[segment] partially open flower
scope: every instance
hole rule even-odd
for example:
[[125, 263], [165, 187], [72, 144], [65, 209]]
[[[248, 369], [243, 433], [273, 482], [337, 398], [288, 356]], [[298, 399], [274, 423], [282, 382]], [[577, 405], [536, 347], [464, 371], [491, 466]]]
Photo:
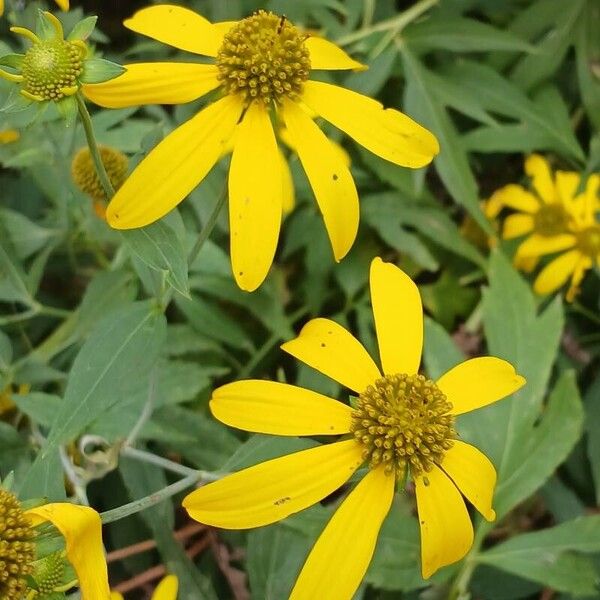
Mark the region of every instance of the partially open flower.
[[87, 18], [77, 24], [66, 39], [60, 20], [49, 12], [44, 12], [40, 14], [37, 32], [21, 27], [11, 27], [11, 31], [26, 38], [31, 44], [24, 54], [10, 54], [0, 57], [0, 64], [10, 70], [0, 69], [0, 77], [19, 85], [19, 96], [10, 98], [4, 108], [6, 112], [23, 109], [24, 104], [54, 102], [68, 122], [74, 120], [77, 110], [75, 96], [83, 83], [100, 82], [117, 76], [123, 72], [122, 67], [104, 59], [90, 58], [88, 48], [85, 42], [93, 30], [97, 17]]

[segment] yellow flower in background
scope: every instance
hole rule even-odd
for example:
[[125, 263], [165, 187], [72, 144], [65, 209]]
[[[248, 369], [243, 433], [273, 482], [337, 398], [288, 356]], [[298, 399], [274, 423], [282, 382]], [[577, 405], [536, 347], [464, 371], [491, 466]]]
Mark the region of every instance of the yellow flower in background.
[[[178, 584], [178, 580], [176, 576], [173, 575], [169, 575], [163, 578], [156, 588], [150, 600], [177, 600]], [[111, 592], [111, 600], [124, 600], [122, 594], [115, 592]]]
[[[3, 552], [0, 562], [0, 595], [5, 600], [21, 600], [29, 588], [32, 577], [39, 589], [49, 586], [44, 592], [51, 593], [58, 582], [52, 577], [48, 578], [48, 562], [42, 569], [40, 574], [36, 573], [36, 559], [35, 540], [37, 533], [35, 527], [40, 524], [49, 521], [56, 527], [65, 540], [66, 546], [66, 557], [76, 573], [82, 600], [109, 600], [110, 596], [106, 564], [102, 542], [101, 522], [98, 513], [91, 508], [65, 503], [48, 504], [24, 511], [17, 499], [9, 490], [0, 489], [0, 546]], [[76, 580], [69, 587], [76, 585]], [[43, 579], [37, 580], [38, 575]]]
[[286, 175], [271, 118], [285, 127], [310, 182], [325, 223], [336, 261], [344, 257], [355, 239], [359, 218], [358, 194], [348, 166], [312, 118], [318, 115], [355, 139], [367, 149], [396, 164], [417, 169], [429, 163], [440, 148], [434, 135], [397, 110], [384, 108], [378, 101], [338, 86], [309, 79], [313, 70], [340, 70], [364, 68], [333, 43], [302, 33], [285, 18], [262, 10], [239, 22], [211, 23], [198, 14], [179, 6], [158, 5], [141, 10], [123, 24], [129, 29], [185, 51], [213, 58], [212, 64], [182, 63], [147, 63], [127, 65], [124, 75], [103, 84], [83, 86], [86, 97], [101, 106], [115, 108], [145, 104], [178, 104], [192, 101], [216, 89], [216, 100], [167, 136], [140, 164], [109, 204], [106, 217], [112, 228], [123, 229], [141, 227], [158, 220], [177, 205], [201, 182], [234, 138], [229, 177], [229, 206], [232, 271], [240, 288], [251, 291], [262, 283], [271, 265], [279, 236]]
[[534, 288], [538, 294], [547, 294], [557, 290], [571, 277], [572, 281], [566, 296], [569, 302], [574, 299], [585, 272], [600, 261], [600, 229], [595, 216], [600, 207], [598, 192], [600, 188], [600, 176], [595, 174], [589, 177], [582, 192], [578, 192], [581, 182], [581, 174], [558, 170], [553, 174], [547, 161], [539, 155], [528, 156], [525, 162], [525, 170], [532, 180], [533, 193], [518, 185], [508, 185], [495, 192], [490, 200], [498, 204], [519, 211], [505, 218], [503, 233], [504, 240], [526, 236], [518, 247], [514, 260], [516, 267], [528, 273], [534, 269], [543, 255], [564, 252], [544, 268], [535, 281]]
[[12, 143], [20, 139], [20, 135], [19, 131], [12, 129], [7, 129], [0, 132], [0, 144], [7, 144]]
[[[68, 11], [69, 9], [69, 0], [55, 0], [56, 5], [62, 10], [64, 11]], [[1, 17], [4, 13], [5, 7], [5, 2], [4, 0], [0, 0], [0, 15]]]
[[[461, 559], [472, 545], [473, 529], [462, 495], [488, 520], [496, 518], [491, 504], [497, 474], [491, 462], [475, 447], [456, 439], [455, 416], [486, 406], [518, 390], [526, 382], [507, 361], [492, 357], [473, 358], [453, 368], [435, 382], [418, 374], [423, 343], [423, 313], [418, 288], [402, 270], [377, 258], [371, 263], [370, 290], [382, 367], [381, 371], [358, 340], [339, 324], [327, 319], [312, 319], [295, 339], [282, 345], [282, 349], [358, 394], [354, 408], [312, 391], [288, 384], [254, 380], [235, 382], [216, 389], [209, 405], [214, 416], [228, 425], [250, 432], [292, 436], [346, 436], [339, 441], [264, 462], [202, 487], [185, 497], [183, 504], [192, 518], [204, 524], [230, 529], [245, 529], [274, 523], [316, 503], [344, 485], [364, 462], [369, 470], [335, 512], [308, 557], [291, 595], [293, 599], [337, 598], [350, 599], [358, 587], [372, 557], [381, 524], [388, 513], [397, 482], [403, 485], [407, 473], [414, 480], [421, 533], [423, 576], [427, 578], [439, 568]], [[333, 597], [331, 582], [336, 581]]]

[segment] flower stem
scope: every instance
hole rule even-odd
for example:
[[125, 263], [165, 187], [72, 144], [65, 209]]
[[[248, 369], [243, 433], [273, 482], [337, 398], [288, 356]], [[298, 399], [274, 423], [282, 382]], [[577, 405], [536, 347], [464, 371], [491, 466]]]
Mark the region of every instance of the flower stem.
[[79, 115], [85, 132], [87, 142], [94, 165], [107, 199], [110, 200], [114, 195], [115, 191], [111, 183], [103, 163], [101, 157], [94, 133], [91, 118], [86, 106], [85, 101], [80, 92], [77, 92], [76, 97]]
[[204, 244], [207, 240], [212, 232], [217, 222], [220, 213], [227, 199], [227, 184], [226, 182], [206, 223], [200, 232], [198, 237], [188, 257], [188, 265], [191, 266], [196, 259]]
[[111, 523], [125, 518], [155, 505], [173, 496], [198, 482], [203, 479], [205, 473], [201, 471], [197, 471], [178, 481], [154, 493], [140, 499], [111, 510], [101, 513], [100, 516], [103, 524]]
[[405, 26], [415, 20], [425, 12], [438, 3], [439, 0], [421, 0], [402, 13], [394, 17], [359, 30], [337, 39], [336, 42], [339, 45], [347, 45], [369, 36], [374, 33], [393, 30], [395, 34], [399, 33]]

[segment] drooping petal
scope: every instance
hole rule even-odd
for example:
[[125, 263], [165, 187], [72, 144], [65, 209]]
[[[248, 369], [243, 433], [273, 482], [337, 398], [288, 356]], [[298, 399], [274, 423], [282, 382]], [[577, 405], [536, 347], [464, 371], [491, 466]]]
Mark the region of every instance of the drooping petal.
[[525, 171], [532, 180], [532, 185], [541, 199], [547, 203], [551, 203], [557, 200], [555, 187], [550, 166], [546, 159], [540, 155], [536, 154], [529, 155], [525, 162]]
[[90, 508], [66, 503], [56, 503], [41, 506], [27, 511], [34, 524], [50, 520], [65, 538], [67, 557], [77, 575], [82, 598], [86, 600], [110, 600], [110, 594], [106, 562], [103, 551], [101, 521], [97, 512]]
[[366, 350], [358, 340], [342, 326], [331, 320], [323, 318], [316, 318], [305, 324], [300, 333], [296, 338], [281, 345], [281, 349], [336, 381], [358, 393], [363, 392], [367, 387], [375, 382], [381, 375], [376, 365]]
[[106, 219], [112, 227], [118, 229], [130, 229], [150, 224], [166, 214], [185, 198], [210, 170], [221, 155], [229, 137], [231, 136], [243, 108], [239, 100], [231, 96], [226, 96], [203, 110], [199, 114], [180, 126], [159, 143], [138, 166], [117, 192], [107, 208]]
[[199, 488], [184, 499], [183, 505], [193, 519], [205, 524], [228, 529], [246, 529], [274, 523], [314, 504], [342, 486], [362, 463], [362, 447], [352, 439], [302, 451], [261, 463]]
[[441, 469], [434, 465], [433, 469], [421, 476], [415, 478], [415, 484], [418, 514], [421, 534], [421, 549], [422, 571], [423, 578], [427, 579], [440, 568], [453, 563], [464, 557], [471, 547], [473, 542], [473, 527], [463, 499], [455, 485]]
[[505, 219], [503, 227], [503, 239], [512, 239], [530, 233], [534, 227], [534, 219], [532, 215], [528, 214], [511, 214]]
[[303, 109], [292, 101], [284, 100], [282, 112], [292, 144], [298, 154], [314, 193], [322, 214], [336, 260], [341, 260], [351, 248], [357, 233], [359, 218], [359, 205], [357, 191], [349, 168], [341, 159], [339, 153], [334, 150], [330, 141]]
[[580, 290], [580, 284], [587, 270], [593, 267], [593, 261], [588, 256], [582, 256], [578, 262], [575, 269], [568, 289], [565, 298], [568, 302], [573, 302]]
[[162, 579], [156, 588], [152, 596], [152, 600], [176, 600], [179, 586], [178, 579], [175, 575], [168, 575]]
[[282, 175], [282, 208], [284, 216], [291, 213], [295, 206], [295, 192], [292, 174], [287, 160], [280, 148], [279, 152], [281, 173]]
[[354, 60], [343, 50], [335, 44], [323, 38], [314, 36], [311, 36], [304, 42], [310, 53], [310, 57], [311, 69], [320, 70], [364, 70], [368, 68], [364, 65]]
[[389, 511], [393, 497], [396, 477], [385, 474], [384, 469], [381, 467], [369, 472], [338, 508], [315, 544], [306, 561], [291, 593], [290, 600], [311, 600], [325, 598], [340, 600], [350, 600], [358, 587], [370, 563], [382, 523]]
[[441, 467], [453, 481], [460, 491], [481, 514], [486, 520], [491, 521], [495, 520], [496, 516], [492, 506], [493, 495], [497, 477], [494, 466], [488, 458], [475, 447], [456, 439], [453, 446], [445, 454]]
[[383, 372], [389, 375], [399, 373], [416, 374], [420, 366], [423, 341], [423, 312], [420, 294], [416, 285], [403, 271], [391, 263], [384, 262], [378, 257], [372, 260], [370, 271], [370, 293]]
[[548, 264], [544, 268], [539, 274], [534, 283], [534, 291], [539, 295], [549, 294], [560, 288], [575, 271], [582, 256], [579, 250], [573, 249], [561, 255]]
[[519, 255], [523, 257], [537, 257], [552, 253], [557, 252], [573, 247], [576, 243], [576, 237], [572, 234], [561, 234], [553, 236], [543, 236], [534, 233], [520, 244], [518, 250]]
[[231, 260], [234, 276], [240, 288], [247, 291], [253, 291], [263, 282], [271, 266], [277, 245], [282, 215], [283, 197], [283, 184], [279, 151], [267, 109], [262, 103], [254, 102], [248, 108], [237, 130], [229, 175], [229, 213]]
[[166, 4], [147, 7], [138, 11], [130, 18], [124, 21], [124, 26], [133, 31], [182, 50], [208, 56], [215, 57], [222, 42], [222, 36], [219, 30], [203, 17], [197, 13], [184, 7]]
[[392, 109], [386, 109], [377, 101], [353, 91], [327, 83], [312, 81], [306, 81], [302, 100], [318, 114], [353, 138], [360, 144], [377, 155], [398, 165], [415, 168], [427, 165], [439, 151], [439, 145], [436, 138], [426, 129], [399, 111]]
[[501, 188], [494, 193], [493, 197], [504, 206], [511, 208], [515, 210], [531, 214], [535, 213], [540, 209], [541, 205], [540, 201], [532, 194], [519, 185], [514, 184], [510, 184]]
[[267, 434], [300, 436], [329, 435], [344, 434], [350, 432], [351, 416], [351, 408], [342, 403], [310, 390], [287, 384], [262, 380], [248, 380], [234, 382], [217, 388], [213, 393], [210, 405], [213, 415], [225, 424], [247, 431]]
[[125, 65], [126, 72], [114, 79], [99, 84], [86, 84], [81, 88], [86, 97], [94, 103], [107, 108], [118, 108], [148, 104], [180, 104], [192, 101], [202, 96], [220, 85], [217, 76], [217, 68], [213, 65], [188, 63], [141, 63]]
[[524, 378], [516, 373], [515, 369], [509, 362], [495, 357], [478, 357], [466, 361], [454, 367], [441, 376], [436, 383], [440, 390], [446, 395], [448, 400], [453, 406], [451, 413], [456, 415], [468, 412], [495, 402], [513, 393], [523, 386], [527, 382]]

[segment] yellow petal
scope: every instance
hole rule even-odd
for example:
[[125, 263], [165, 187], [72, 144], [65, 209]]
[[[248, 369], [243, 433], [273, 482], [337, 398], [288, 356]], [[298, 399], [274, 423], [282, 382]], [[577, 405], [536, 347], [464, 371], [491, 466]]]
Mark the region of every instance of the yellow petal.
[[193, 519], [205, 524], [228, 529], [246, 529], [273, 523], [314, 504], [333, 492], [346, 482], [363, 461], [361, 445], [352, 440], [319, 446], [261, 463], [199, 488], [184, 499], [183, 505]]
[[441, 467], [453, 481], [460, 491], [483, 516], [486, 520], [491, 521], [495, 520], [496, 516], [492, 506], [493, 495], [496, 482], [496, 472], [494, 466], [488, 458], [476, 448], [459, 440], [455, 440], [451, 449], [446, 452]]
[[227, 384], [216, 389], [209, 404], [213, 415], [223, 423], [243, 430], [267, 434], [300, 436], [311, 435], [333, 435], [344, 434], [350, 432], [351, 412], [350, 407], [337, 401], [312, 391], [288, 384], [259, 380], [247, 380]]
[[556, 183], [556, 190], [558, 194], [558, 199], [563, 202], [568, 207], [574, 199], [581, 180], [580, 175], [575, 172], [556, 171], [555, 177]]
[[176, 600], [178, 589], [178, 580], [176, 576], [172, 575], [168, 575], [163, 578], [156, 588], [152, 596], [152, 600]]
[[549, 164], [545, 158], [540, 155], [532, 154], [525, 160], [525, 171], [532, 180], [532, 184], [540, 198], [547, 203], [551, 203], [557, 201], [556, 192], [551, 170]]
[[283, 344], [281, 348], [286, 352], [341, 384], [358, 393], [362, 392], [377, 379], [381, 377], [379, 370], [366, 350], [358, 340], [342, 326], [333, 321], [323, 318], [316, 318], [307, 323], [296, 338]]
[[453, 406], [451, 413], [456, 415], [468, 412], [495, 402], [513, 393], [523, 386], [526, 382], [525, 378], [517, 374], [513, 366], [507, 361], [493, 357], [478, 357], [466, 361], [454, 367], [448, 371], [437, 381], [437, 385]]
[[277, 245], [282, 216], [282, 196], [283, 184], [279, 151], [267, 109], [262, 103], [254, 102], [248, 108], [237, 130], [229, 175], [229, 207], [231, 260], [234, 276], [240, 288], [247, 291], [253, 291], [263, 282], [271, 266]]
[[384, 109], [379, 102], [353, 91], [323, 82], [306, 81], [302, 100], [318, 114], [353, 138], [360, 144], [377, 155], [398, 165], [415, 168], [427, 165], [439, 151], [439, 145], [436, 138], [427, 130], [404, 114], [394, 109]]
[[148, 154], [117, 192], [107, 209], [106, 216], [108, 223], [115, 229], [127, 229], [145, 226], [161, 218], [182, 201], [205, 176], [216, 162], [234, 129], [242, 110], [241, 102], [232, 96], [226, 96], [208, 107], [172, 132]]
[[423, 341], [423, 312], [420, 294], [416, 285], [403, 271], [391, 263], [385, 263], [378, 257], [372, 260], [370, 271], [370, 288], [372, 305], [381, 360], [384, 374], [390, 375], [399, 373], [416, 374], [420, 366]]
[[574, 271], [569, 288], [565, 296], [567, 302], [572, 302], [578, 294], [580, 290], [580, 284], [587, 270], [593, 267], [593, 261], [588, 257], [582, 257], [578, 262]]
[[498, 190], [494, 193], [493, 197], [504, 206], [523, 212], [532, 214], [537, 212], [541, 206], [540, 201], [532, 194], [519, 185], [513, 184], [509, 184]]
[[32, 517], [34, 524], [46, 521], [51, 521], [65, 538], [67, 557], [77, 575], [82, 598], [86, 600], [110, 600], [107, 570], [102, 541], [101, 521], [97, 512], [90, 508], [66, 503], [46, 504], [30, 510], [26, 513]]
[[471, 547], [473, 542], [473, 528], [463, 499], [457, 488], [442, 470], [435, 465], [432, 470], [415, 479], [416, 496], [421, 535], [421, 549], [422, 571], [423, 578], [427, 579], [440, 568], [453, 563], [464, 557]]
[[60, 9], [64, 11], [68, 11], [69, 9], [69, 0], [55, 0], [56, 3]]
[[293, 211], [295, 204], [295, 192], [292, 174], [287, 159], [281, 150], [279, 150], [280, 166], [282, 177], [282, 206], [283, 214], [286, 215]]
[[156, 5], [139, 10], [131, 18], [124, 21], [124, 25], [131, 30], [182, 50], [198, 54], [215, 57], [222, 42], [222, 36], [219, 30], [203, 17], [197, 13], [184, 7], [172, 5]]
[[350, 600], [358, 587], [372, 558], [380, 528], [390, 508], [395, 488], [395, 477], [386, 475], [382, 467], [370, 471], [344, 501], [334, 514], [312, 549], [303, 567], [290, 596], [290, 600], [308, 600], [323, 599]]
[[513, 259], [513, 263], [516, 269], [520, 270], [526, 273], [531, 273], [537, 266], [540, 260], [540, 257], [526, 257], [519, 255], [518, 250]]
[[126, 72], [114, 79], [99, 84], [85, 84], [82, 89], [86, 97], [94, 103], [107, 108], [118, 108], [148, 104], [179, 104], [189, 102], [198, 98], [221, 85], [217, 78], [218, 68], [213, 65], [186, 63], [141, 63], [125, 65]]
[[322, 214], [336, 260], [341, 260], [351, 248], [358, 230], [359, 214], [358, 194], [350, 171], [340, 157], [339, 153], [334, 150], [330, 141], [309, 116], [295, 102], [283, 100], [283, 115], [289, 136], [307, 175]]
[[122, 594], [118, 592], [111, 592], [110, 596], [110, 600], [124, 600], [124, 598]]
[[534, 219], [532, 215], [528, 214], [512, 214], [505, 219], [503, 229], [503, 239], [512, 239], [526, 234], [532, 231], [534, 227]]
[[4, 8], [5, 10], [4, 4], [4, 0], [0, 0], [0, 15], [1, 17], [4, 13]]
[[354, 60], [343, 50], [335, 44], [321, 37], [311, 36], [304, 42], [310, 53], [311, 69], [322, 70], [366, 70], [368, 67]]
[[563, 254], [545, 266], [536, 279], [534, 283], [534, 289], [537, 294], [549, 294], [561, 287], [574, 272], [582, 256], [578, 249], [574, 249]]
[[521, 243], [518, 249], [519, 255], [523, 257], [537, 257], [552, 253], [557, 252], [573, 247], [576, 243], [576, 239], [574, 235], [570, 234], [563, 234], [552, 236], [543, 236], [534, 233]]

